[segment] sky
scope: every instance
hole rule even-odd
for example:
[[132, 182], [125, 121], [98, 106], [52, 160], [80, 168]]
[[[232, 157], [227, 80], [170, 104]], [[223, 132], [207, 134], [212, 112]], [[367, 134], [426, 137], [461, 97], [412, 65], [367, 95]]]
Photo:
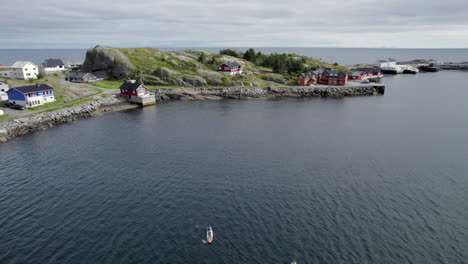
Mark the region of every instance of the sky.
[[71, 0], [0, 0], [0, 48], [88, 48], [97, 45], [105, 45], [117, 47], [351, 47], [362, 48], [366, 47], [381, 48], [468, 48], [468, 0], [396, 0], [386, 1], [364, 0], [345, 0], [341, 1], [329, 0], [318, 1], [314, 0], [194, 0]]

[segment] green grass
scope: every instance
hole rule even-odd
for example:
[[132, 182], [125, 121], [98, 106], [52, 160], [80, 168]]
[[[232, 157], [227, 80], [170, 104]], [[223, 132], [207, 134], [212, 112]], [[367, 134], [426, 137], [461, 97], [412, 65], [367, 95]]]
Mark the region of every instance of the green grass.
[[0, 119], [3, 118], [7, 117], [10, 115], [8, 114], [2, 114], [4, 115], [0, 115]]
[[8, 71], [12, 69], [9, 68], [0, 68], [0, 71]]
[[89, 83], [92, 85], [103, 88], [110, 89], [119, 89], [123, 82], [122, 81], [110, 80], [102, 80], [104, 81], [100, 81]]
[[64, 103], [64, 99], [63, 96], [59, 96], [58, 100], [56, 95], [56, 100], [52, 102], [46, 103], [42, 105], [33, 107], [27, 108], [28, 110], [33, 111], [41, 109], [48, 108], [55, 105], [62, 104]]

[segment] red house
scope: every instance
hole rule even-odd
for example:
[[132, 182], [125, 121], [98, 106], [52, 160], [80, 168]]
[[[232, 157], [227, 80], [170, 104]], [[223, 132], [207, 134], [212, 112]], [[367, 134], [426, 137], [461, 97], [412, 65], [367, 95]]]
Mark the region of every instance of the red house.
[[138, 96], [140, 97], [149, 94], [148, 90], [147, 86], [146, 88], [143, 84], [136, 83], [136, 81], [134, 80], [129, 80], [121, 85], [120, 88], [120, 93], [123, 95], [127, 95], [129, 98], [133, 96]]
[[348, 77], [348, 75], [346, 71], [334, 70], [326, 70], [321, 74], [320, 83], [320, 84], [329, 85], [338, 85], [342, 86], [346, 85]]
[[306, 72], [308, 73], [303, 73], [299, 74], [297, 78], [298, 84], [300, 86], [307, 86], [316, 85], [318, 81], [318, 74], [317, 74], [313, 72]]
[[362, 80], [369, 75], [367, 72], [359, 71], [355, 71], [350, 75], [349, 75], [348, 79], [351, 80]]
[[240, 75], [242, 72], [242, 65], [236, 62], [228, 62], [226, 63], [225, 63], [218, 65], [218, 71], [222, 73], [225, 73], [231, 75]]

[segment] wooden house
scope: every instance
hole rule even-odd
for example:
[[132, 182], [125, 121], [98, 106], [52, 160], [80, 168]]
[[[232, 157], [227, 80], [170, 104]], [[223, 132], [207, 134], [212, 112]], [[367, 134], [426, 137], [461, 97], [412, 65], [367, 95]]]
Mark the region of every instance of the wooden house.
[[346, 85], [348, 77], [348, 75], [346, 71], [334, 70], [324, 70], [320, 77], [320, 84], [329, 85], [337, 85], [342, 86]]
[[71, 82], [81, 83], [85, 83], [94, 82], [103, 79], [98, 79], [96, 76], [91, 73], [77, 72], [72, 72], [67, 76], [67, 80]]
[[35, 85], [19, 87], [12, 88], [7, 91], [8, 97], [8, 101], [14, 104], [17, 104], [28, 108], [36, 106], [55, 101], [54, 92], [54, 88], [47, 84], [37, 84]]
[[238, 75], [242, 74], [242, 65], [236, 62], [229, 62], [225, 63], [218, 65], [218, 72], [219, 72], [231, 75]]
[[302, 73], [297, 76], [298, 85], [301, 86], [307, 86], [316, 85], [318, 81], [318, 74], [313, 72], [309, 72], [305, 73]]
[[125, 95], [129, 97], [127, 98], [136, 97], [140, 97], [147, 96], [149, 93], [148, 88], [142, 84], [138, 83], [137, 84], [135, 80], [129, 80], [121, 85], [120, 87], [120, 91], [122, 95]]

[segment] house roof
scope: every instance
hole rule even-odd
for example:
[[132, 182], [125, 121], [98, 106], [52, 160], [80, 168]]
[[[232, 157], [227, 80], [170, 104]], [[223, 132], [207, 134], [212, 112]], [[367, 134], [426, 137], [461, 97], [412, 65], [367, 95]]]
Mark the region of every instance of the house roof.
[[308, 77], [309, 78], [315, 78], [317, 77], [317, 73], [315, 72], [305, 72], [307, 73], [303, 73], [299, 74], [306, 78]]
[[91, 75], [91, 77], [97, 77], [93, 75], [94, 74], [83, 72], [72, 72], [70, 73], [69, 73], [68, 77], [73, 78], [83, 78], [87, 75]]
[[338, 74], [342, 72], [346, 74], [348, 73], [346, 71], [334, 70], [329, 70], [331, 71], [327, 71], [323, 72], [326, 73], [326, 76], [331, 77], [338, 77]]
[[232, 68], [235, 67], [241, 67], [241, 63], [240, 65], [239, 63], [234, 61], [235, 62], [229, 62], [221, 64], [222, 65], [226, 65]]
[[46, 59], [44, 63], [41, 64], [45, 67], [49, 67], [51, 68], [59, 66], [63, 66], [64, 64], [62, 60], [60, 59]]
[[39, 84], [30, 86], [15, 87], [11, 89], [15, 89], [23, 93], [24, 94], [32, 92], [43, 91], [47, 90], [51, 90], [55, 89], [51, 86], [47, 84]]
[[138, 83], [124, 82], [126, 83], [123, 83], [120, 87], [120, 89], [132, 90], [136, 90], [137, 89], [141, 86], [145, 87], [143, 86], [145, 85]]
[[353, 76], [358, 76], [363, 72], [361, 71], [355, 71], [350, 75]]
[[26, 61], [17, 61], [10, 67], [13, 68], [22, 68], [28, 64], [31, 63], [32, 65], [32, 62]]

